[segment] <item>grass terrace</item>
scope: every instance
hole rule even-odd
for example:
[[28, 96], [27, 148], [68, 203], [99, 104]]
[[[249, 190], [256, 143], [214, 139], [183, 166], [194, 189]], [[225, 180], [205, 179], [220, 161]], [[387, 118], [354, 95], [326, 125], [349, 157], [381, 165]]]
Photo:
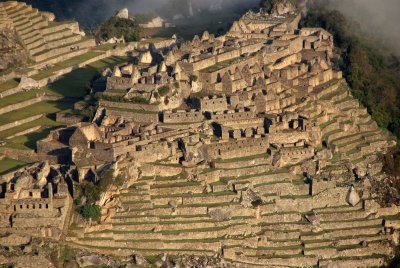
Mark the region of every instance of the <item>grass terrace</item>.
[[10, 89], [14, 88], [18, 86], [19, 82], [17, 79], [12, 79], [10, 80], [9, 80], [0, 84], [0, 93]]
[[[90, 80], [106, 67], [112, 67], [120, 63], [128, 61], [128, 57], [110, 57], [92, 63], [83, 68], [78, 69], [63, 76], [54, 83], [40, 89], [31, 91], [18, 93], [1, 99], [0, 103], [0, 108], [34, 98], [37, 93], [64, 97], [59, 101], [45, 101], [31, 105], [27, 107], [4, 114], [0, 116], [0, 121], [2, 125], [10, 123], [36, 115], [44, 115], [53, 114], [59, 112], [70, 113], [74, 113], [74, 103], [80, 101], [87, 93], [86, 87]], [[7, 141], [6, 146], [11, 148], [29, 150], [36, 148], [36, 142], [44, 138], [54, 129], [63, 125], [56, 122], [50, 117], [45, 117], [26, 124], [0, 132], [0, 139], [3, 139], [33, 127], [38, 126], [42, 126], [39, 131], [15, 137]], [[86, 60], [101, 54], [97, 52], [74, 58], [58, 65], [57, 68], [61, 68], [69, 65], [73, 65], [82, 60]], [[11, 80], [1, 84], [3, 91], [18, 85], [18, 81]]]
[[26, 163], [16, 160], [9, 158], [5, 158], [1, 160], [0, 161], [0, 175], [6, 174], [7, 173], [18, 169], [26, 165]]
[[46, 70], [41, 71], [41, 72], [36, 75], [32, 76], [32, 78], [36, 80], [40, 80], [49, 77], [53, 75], [57, 72], [65, 68], [72, 67], [96, 57], [102, 55], [104, 52], [91, 51], [84, 54], [77, 56], [65, 61], [56, 64], [52, 67]]
[[232, 65], [240, 62], [245, 59], [241, 57], [238, 57], [233, 59], [221, 62], [218, 63], [214, 65], [204, 69], [200, 70], [200, 72], [205, 73], [211, 73], [215, 72]]

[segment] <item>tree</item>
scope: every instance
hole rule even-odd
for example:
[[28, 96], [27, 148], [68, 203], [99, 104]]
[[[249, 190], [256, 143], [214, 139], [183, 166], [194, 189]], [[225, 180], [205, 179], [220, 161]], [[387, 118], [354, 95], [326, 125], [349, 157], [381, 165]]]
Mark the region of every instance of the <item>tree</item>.
[[90, 204], [82, 207], [80, 212], [81, 212], [82, 217], [88, 220], [91, 219], [97, 221], [101, 219], [101, 207], [97, 205], [94, 205]]
[[138, 41], [140, 38], [140, 32], [141, 30], [137, 22], [129, 19], [124, 19], [114, 16], [104, 22], [97, 28], [95, 32], [95, 36], [97, 40], [102, 40], [106, 41], [114, 37], [119, 38], [124, 37], [125, 41], [128, 42]]

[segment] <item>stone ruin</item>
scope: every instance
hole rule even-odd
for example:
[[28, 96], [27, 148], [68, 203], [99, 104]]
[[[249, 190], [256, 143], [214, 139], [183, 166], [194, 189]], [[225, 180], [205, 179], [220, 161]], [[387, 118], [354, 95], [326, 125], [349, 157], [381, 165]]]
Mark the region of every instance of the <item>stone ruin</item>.
[[50, 166], [48, 162], [44, 162], [25, 167], [2, 178], [2, 188], [0, 192], [0, 222], [1, 224], [0, 233], [17, 232], [19, 235], [24, 234], [30, 236], [44, 237], [58, 239], [66, 232], [68, 217], [71, 212], [72, 203], [66, 182], [57, 171], [57, 167]]
[[[71, 244], [101, 253], [129, 256], [137, 252], [148, 256], [162, 253], [217, 257], [238, 266], [301, 267], [374, 267], [383, 265], [394, 256], [394, 247], [399, 244], [400, 208], [394, 204], [381, 204], [375, 186], [387, 178], [378, 155], [395, 145], [395, 141], [381, 130], [350, 92], [341, 72], [332, 66], [331, 60], [334, 55], [333, 35], [320, 28], [298, 28], [299, 15], [292, 12], [282, 15], [248, 12], [225, 35], [216, 37], [206, 32], [190, 41], [177, 42], [168, 49], [140, 51], [134, 61], [103, 72], [104, 91], [93, 123], [81, 123], [54, 131], [37, 145], [37, 154], [51, 158], [53, 165], [68, 164], [76, 168], [76, 180], [99, 179], [101, 173], [111, 165], [115, 172], [131, 179], [122, 187], [105, 192], [98, 204], [102, 206], [101, 223], [71, 229], [66, 239]], [[3, 217], [12, 231], [14, 214], [26, 213], [25, 205], [39, 205], [35, 198], [47, 194], [42, 204], [50, 204], [53, 182], [31, 190], [32, 196], [13, 194], [9, 185], [4, 200], [9, 212]], [[54, 205], [54, 194], [52, 210], [65, 211]], [[20, 212], [17, 202], [25, 202]]]

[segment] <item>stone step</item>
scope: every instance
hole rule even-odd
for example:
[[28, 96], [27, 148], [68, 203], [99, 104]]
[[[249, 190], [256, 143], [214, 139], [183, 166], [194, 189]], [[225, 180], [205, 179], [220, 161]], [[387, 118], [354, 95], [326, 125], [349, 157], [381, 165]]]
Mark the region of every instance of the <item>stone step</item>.
[[276, 223], [289, 223], [298, 222], [302, 220], [302, 217], [300, 213], [277, 213], [273, 214], [265, 214], [260, 217], [260, 219], [263, 223], [267, 224]]
[[338, 139], [334, 140], [331, 141], [331, 144], [339, 146], [343, 146], [345, 144], [356, 140], [363, 139], [366, 137], [377, 134], [380, 132], [378, 131], [368, 131], [370, 132], [355, 133], [346, 137], [342, 137]]
[[351, 228], [340, 230], [341, 229], [331, 230], [325, 230], [320, 232], [304, 234], [301, 235], [301, 240], [304, 241], [314, 240], [335, 239], [345, 237], [351, 237], [355, 235], [375, 235], [382, 231], [384, 227], [378, 226], [373, 226], [371, 227], [365, 227]]
[[369, 213], [363, 210], [359, 210], [361, 211], [345, 211], [331, 212], [321, 213], [321, 212], [316, 215], [318, 220], [322, 223], [323, 222], [341, 221], [345, 221], [361, 219], [365, 219], [369, 214]]
[[311, 257], [300, 255], [295, 255], [283, 257], [284, 256], [262, 256], [252, 257], [240, 255], [236, 255], [234, 251], [229, 249], [224, 249], [224, 255], [228, 258], [243, 264], [244, 265], [248, 264], [253, 265], [264, 267], [316, 267], [318, 263], [318, 257]]
[[71, 44], [65, 45], [41, 52], [41, 53], [36, 55], [32, 57], [34, 61], [38, 62], [47, 61], [47, 60], [65, 54], [69, 55], [68, 54], [77, 50], [82, 50], [83, 54], [85, 50], [85, 48], [91, 47], [95, 45], [95, 41], [92, 39], [83, 39], [79, 41], [79, 42]]
[[266, 158], [265, 159], [266, 155], [261, 155], [255, 158], [249, 157], [250, 159], [249, 160], [245, 160], [246, 158], [241, 159], [243, 160], [238, 160], [234, 161], [234, 160], [224, 162], [222, 161], [215, 161], [213, 162], [213, 166], [217, 169], [228, 169], [243, 168], [251, 166], [272, 164], [271, 163], [271, 159], [270, 158]]
[[107, 240], [85, 239], [80, 239], [74, 242], [75, 244], [83, 246], [87, 246], [91, 248], [97, 249], [101, 249], [102, 251], [109, 250], [123, 252], [125, 249], [127, 252], [138, 251], [144, 255], [152, 255], [164, 253], [173, 254], [179, 251], [180, 254], [197, 255], [207, 255], [211, 256], [216, 254], [214, 253], [220, 249], [220, 244], [215, 242], [209, 243], [192, 243], [188, 242], [176, 243], [171, 243], [159, 241], [155, 241], [149, 240], [149, 242], [136, 242], [128, 240]]
[[363, 220], [343, 221], [342, 222], [338, 221], [326, 222], [320, 224], [319, 227], [326, 230], [326, 229], [330, 230], [347, 228], [351, 228], [367, 226], [383, 225], [383, 220], [381, 219], [372, 219], [370, 220]]
[[341, 211], [339, 212], [352, 211], [358, 211], [363, 209], [363, 202], [359, 202], [356, 206], [342, 206], [332, 207], [318, 208], [314, 208], [313, 211], [317, 213], [329, 213], [336, 212]]
[[35, 56], [46, 50], [54, 49], [61, 46], [68, 46], [69, 44], [73, 44], [80, 41], [82, 37], [80, 36], [82, 35], [72, 34], [70, 36], [66, 37], [56, 40], [54, 40], [50, 42], [46, 42], [46, 43], [39, 46], [31, 49], [30, 52], [32, 56]]
[[151, 209], [153, 208], [153, 204], [149, 201], [128, 201], [126, 202], [122, 202], [122, 207], [126, 210], [142, 210]]
[[288, 246], [290, 247], [273, 248], [263, 247], [259, 247], [255, 249], [239, 248], [237, 248], [237, 252], [243, 253], [246, 256], [254, 257], [255, 256], [260, 256], [258, 257], [266, 256], [270, 256], [275, 255], [279, 256], [292, 255], [301, 255], [303, 250], [301, 246], [296, 246], [292, 247]]
[[120, 194], [119, 196], [119, 200], [120, 198], [121, 202], [138, 201], [150, 201], [151, 199], [150, 195], [142, 194], [140, 195], [131, 193], [127, 193], [125, 194]]
[[383, 267], [385, 263], [385, 258], [383, 257], [371, 257], [367, 258], [340, 259], [322, 260], [319, 261], [319, 267], [323, 268], [334, 267]]
[[253, 166], [242, 167], [230, 169], [221, 169], [220, 172], [220, 176], [223, 177], [233, 177], [248, 176], [260, 174], [273, 170], [273, 166], [268, 163], [264, 164]]

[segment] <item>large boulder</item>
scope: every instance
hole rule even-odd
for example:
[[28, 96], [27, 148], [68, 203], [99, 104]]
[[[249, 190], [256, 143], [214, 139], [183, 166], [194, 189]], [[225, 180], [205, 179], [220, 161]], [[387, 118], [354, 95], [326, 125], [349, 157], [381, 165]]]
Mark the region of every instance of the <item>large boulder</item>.
[[35, 80], [31, 78], [24, 76], [20, 78], [22, 79], [21, 80], [18, 87], [23, 90], [27, 90], [26, 91], [39, 88], [40, 87], [38, 82]]
[[274, 6], [271, 13], [274, 15], [282, 15], [297, 11], [296, 10], [296, 8], [294, 4], [289, 0], [282, 0], [277, 2]]
[[124, 8], [120, 10], [119, 10], [116, 14], [115, 16], [122, 19], [129, 19], [129, 12], [128, 8]]
[[351, 186], [349, 190], [346, 198], [346, 202], [352, 206], [356, 206], [360, 201], [360, 198], [357, 192], [354, 187], [355, 186]]

